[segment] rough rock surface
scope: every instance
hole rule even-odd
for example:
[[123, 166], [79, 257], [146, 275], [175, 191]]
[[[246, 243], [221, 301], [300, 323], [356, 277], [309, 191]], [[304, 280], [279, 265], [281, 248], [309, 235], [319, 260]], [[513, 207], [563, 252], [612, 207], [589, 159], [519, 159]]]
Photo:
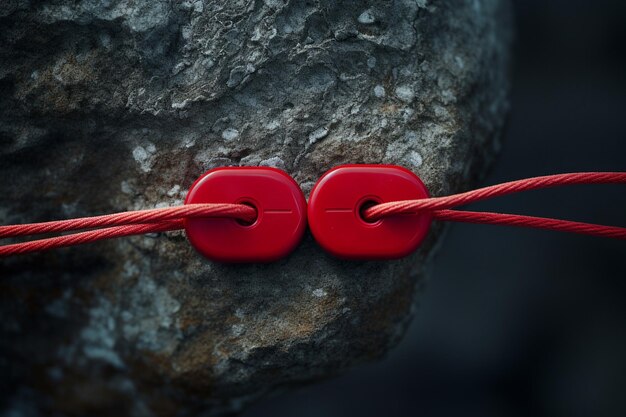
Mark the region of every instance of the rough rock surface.
[[[36, 221], [180, 204], [193, 180], [209, 168], [227, 165], [268, 165], [288, 170], [307, 192], [325, 170], [342, 163], [396, 163], [410, 168], [423, 179], [433, 195], [459, 191], [479, 179], [496, 150], [507, 107], [507, 69], [510, 24], [509, 5], [505, 0], [400, 0], [379, 2], [250, 0], [164, 0], [50, 1], [4, 0], [0, 8], [0, 223]], [[270, 265], [225, 265], [208, 262], [193, 251], [181, 233], [130, 238], [0, 261], [0, 363], [2, 408], [30, 416], [54, 411], [59, 415], [169, 415], [218, 414], [237, 409], [270, 390], [335, 374], [358, 363], [380, 357], [398, 341], [409, 318], [426, 262], [440, 233], [438, 226], [417, 254], [395, 262], [342, 262], [324, 254], [309, 235], [290, 258]]]

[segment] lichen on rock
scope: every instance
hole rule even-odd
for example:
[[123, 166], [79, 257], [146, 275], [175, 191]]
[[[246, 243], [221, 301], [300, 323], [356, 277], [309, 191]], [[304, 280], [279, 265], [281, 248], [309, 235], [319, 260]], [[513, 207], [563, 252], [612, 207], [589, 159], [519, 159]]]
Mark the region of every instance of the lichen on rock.
[[[316, 2], [186, 0], [182, 2], [112, 0], [104, 2], [55, 0], [39, 2], [12, 0], [0, 4], [0, 176], [0, 219], [1, 224], [54, 219], [181, 204], [191, 183], [206, 170], [220, 166], [258, 165], [279, 167], [292, 175], [307, 194], [322, 172], [342, 163], [379, 163], [403, 165], [418, 174], [434, 196], [466, 189], [482, 176], [497, 150], [507, 108], [510, 19], [507, 0], [442, 1]], [[134, 237], [1, 261], [0, 266], [0, 371], [7, 410], [26, 413], [162, 415], [222, 414], [232, 411], [277, 388], [327, 377], [383, 355], [400, 339], [413, 310], [416, 294], [441, 231], [436, 225], [418, 252], [402, 260], [383, 262], [346, 262], [329, 257], [308, 234], [293, 255], [268, 265], [227, 265], [209, 262], [192, 249], [181, 232]]]

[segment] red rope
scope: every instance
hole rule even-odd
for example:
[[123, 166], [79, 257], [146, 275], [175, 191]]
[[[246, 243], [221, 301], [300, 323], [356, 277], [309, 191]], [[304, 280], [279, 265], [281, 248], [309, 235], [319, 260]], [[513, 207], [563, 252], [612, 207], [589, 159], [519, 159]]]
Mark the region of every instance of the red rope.
[[578, 233], [611, 238], [626, 239], [626, 228], [568, 221], [555, 219], [509, 214], [448, 210], [454, 207], [509, 194], [520, 192], [564, 185], [583, 184], [626, 184], [626, 173], [613, 172], [599, 173], [576, 173], [545, 176], [531, 178], [499, 184], [449, 196], [412, 200], [397, 201], [378, 204], [365, 210], [363, 214], [364, 218], [369, 221], [375, 221], [386, 217], [404, 214], [416, 214], [420, 211], [431, 211], [434, 218], [440, 220], [487, 224], [493, 224], [537, 228]]
[[0, 238], [4, 238], [29, 235], [61, 232], [85, 229], [147, 223], [158, 223], [162, 221], [188, 217], [230, 217], [252, 222], [256, 217], [256, 210], [250, 206], [239, 204], [190, 204], [182, 206], [124, 212], [113, 214], [56, 221], [16, 225], [0, 226]]
[[190, 204], [183, 206], [137, 211], [132, 211], [107, 215], [48, 222], [17, 225], [0, 226], [0, 238], [4, 238], [49, 233], [53, 233], [98, 228], [99, 229], [50, 238], [0, 246], [0, 257], [28, 253], [62, 247], [88, 243], [106, 239], [140, 234], [162, 232], [183, 229], [183, 219], [187, 217], [224, 217], [238, 219], [249, 222], [254, 221], [257, 215], [256, 210], [249, 206], [241, 204]]
[[611, 226], [605, 226], [587, 223], [555, 219], [529, 216], [486, 212], [460, 211], [454, 210], [437, 210], [433, 212], [433, 217], [439, 220], [481, 224], [504, 225], [522, 227], [527, 227], [591, 235], [601, 237], [622, 239], [626, 239], [626, 228]]
[[[455, 207], [495, 197], [518, 192], [558, 186], [563, 185], [613, 183], [626, 184], [626, 173], [608, 172], [610, 173], [583, 173], [563, 174], [538, 177], [504, 183], [445, 197], [398, 201], [378, 204], [364, 211], [365, 220], [373, 221], [386, 217], [404, 214], [415, 214], [421, 211], [430, 211], [435, 219], [440, 220], [539, 228], [614, 238], [626, 239], [626, 228], [520, 215], [495, 213], [449, 210]], [[49, 233], [72, 232], [88, 229], [97, 229], [56, 237], [0, 246], [0, 257], [27, 253], [61, 247], [93, 242], [104, 239], [140, 234], [170, 231], [183, 228], [183, 219], [190, 217], [228, 217], [251, 222], [256, 218], [257, 214], [254, 208], [240, 204], [191, 204], [185, 206], [128, 212], [99, 216], [31, 224], [0, 226], [0, 239], [4, 238]]]

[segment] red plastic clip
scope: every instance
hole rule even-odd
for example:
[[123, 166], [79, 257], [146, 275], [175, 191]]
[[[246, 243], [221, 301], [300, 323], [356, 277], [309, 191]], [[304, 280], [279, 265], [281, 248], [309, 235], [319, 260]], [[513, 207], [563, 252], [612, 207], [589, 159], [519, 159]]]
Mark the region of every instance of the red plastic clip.
[[269, 262], [277, 260], [289, 254], [299, 243], [306, 228], [306, 201], [297, 183], [286, 173], [278, 169], [265, 167], [228, 167], [214, 169], [201, 176], [190, 189], [184, 204], [201, 203], [239, 203], [251, 205], [257, 210], [257, 219], [251, 224], [245, 224], [232, 218], [186, 218], [185, 223], [186, 234], [192, 245], [203, 255], [210, 259], [225, 262]]
[[372, 222], [367, 221], [361, 216], [361, 211], [377, 203], [401, 200], [429, 198], [427, 189], [418, 177], [410, 171], [401, 167], [386, 165], [343, 165], [330, 170], [319, 179], [310, 195], [308, 208], [309, 226], [315, 238], [320, 245], [335, 256], [347, 259], [394, 259], [404, 257], [416, 249], [425, 237], [431, 224], [431, 213], [409, 214], [396, 216]]

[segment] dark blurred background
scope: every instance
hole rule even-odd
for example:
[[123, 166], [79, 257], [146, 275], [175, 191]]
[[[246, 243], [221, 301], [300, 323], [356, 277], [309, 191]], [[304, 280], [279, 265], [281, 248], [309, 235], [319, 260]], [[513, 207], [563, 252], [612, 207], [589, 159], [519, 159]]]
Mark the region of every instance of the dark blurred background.
[[[361, 367], [341, 377], [264, 400], [244, 413], [244, 417], [373, 416], [626, 416], [626, 243], [547, 231], [459, 224], [450, 227], [408, 334], [385, 360]], [[512, 109], [503, 151], [484, 185], [543, 174], [592, 170], [626, 170], [626, 2], [622, 0], [514, 0], [517, 36], [514, 54]], [[474, 205], [470, 209], [523, 213], [626, 226], [626, 189], [622, 186], [598, 185], [539, 191]]]

